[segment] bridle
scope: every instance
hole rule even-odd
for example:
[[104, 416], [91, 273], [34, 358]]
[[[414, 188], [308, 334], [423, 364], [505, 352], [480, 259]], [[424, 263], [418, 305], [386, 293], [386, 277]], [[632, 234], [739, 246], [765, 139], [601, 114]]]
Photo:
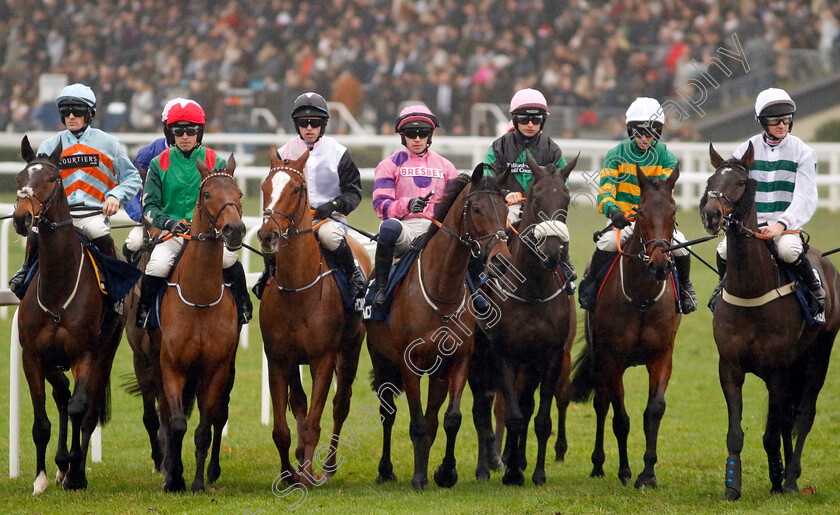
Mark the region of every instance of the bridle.
[[[711, 190], [706, 190], [706, 204], [710, 198], [722, 204], [721, 199], [727, 202], [731, 208], [730, 214], [722, 215], [718, 226], [715, 231], [718, 232], [725, 226], [736, 225], [744, 229], [743, 223], [734, 216], [737, 206], [737, 201], [733, 201], [729, 198], [721, 191]], [[726, 162], [715, 170], [713, 176], [718, 173], [721, 169], [728, 167], [732, 169], [736, 168], [740, 169], [749, 177], [749, 170], [743, 165], [736, 162]]]
[[[500, 241], [506, 242], [508, 238], [503, 228], [492, 233], [477, 237], [473, 237], [469, 231], [469, 227], [474, 227], [471, 213], [468, 220], [467, 213], [471, 211], [471, 197], [482, 194], [504, 197], [500, 191], [486, 190], [470, 191], [466, 196], [464, 207], [462, 212], [460, 226], [465, 228], [464, 234], [459, 234], [439, 222], [435, 221], [442, 230], [454, 237], [462, 244], [468, 248], [473, 258], [479, 258], [486, 255], [489, 249]], [[503, 226], [498, 217], [498, 213], [494, 210], [495, 221], [497, 226]]]
[[35, 211], [35, 207], [33, 199], [37, 200], [41, 207], [37, 214], [33, 214], [32, 225], [36, 227], [43, 227], [52, 230], [72, 224], [72, 216], [67, 220], [60, 222], [55, 222], [49, 219], [46, 215], [61, 190], [61, 175], [55, 165], [49, 162], [35, 161], [26, 164], [25, 170], [36, 164], [49, 167], [54, 171], [49, 172], [50, 178], [54, 180], [54, 187], [47, 199], [43, 200], [36, 195], [31, 187], [27, 185], [19, 189], [16, 194], [19, 199], [28, 199], [32, 205], [33, 211]]
[[[216, 226], [216, 222], [218, 218], [225, 209], [230, 206], [236, 207], [239, 215], [241, 218], [241, 206], [233, 201], [225, 202], [218, 210], [215, 215], [211, 215], [209, 211], [204, 204], [202, 192], [205, 184], [209, 179], [217, 177], [224, 177], [235, 181], [232, 175], [222, 171], [210, 174], [204, 178], [200, 184], [196, 206], [199, 210], [199, 213], [203, 214], [208, 220], [211, 228], [210, 232], [205, 233], [201, 233], [191, 238], [203, 241], [204, 240], [219, 239], [222, 233]], [[230, 251], [238, 250], [238, 248], [229, 248]]]
[[[273, 173], [279, 171], [293, 172], [300, 178], [302, 183], [299, 190], [297, 202], [294, 209], [291, 214], [276, 209], [272, 206], [265, 209], [263, 213], [263, 221], [271, 220], [277, 227], [281, 239], [285, 242], [282, 246], [288, 245], [292, 236], [313, 232], [312, 228], [301, 230], [297, 229], [296, 225], [297, 219], [301, 211], [301, 207], [305, 205], [304, 200], [307, 195], [306, 179], [301, 171], [291, 167], [280, 165], [269, 169], [269, 176]], [[277, 214], [289, 220], [289, 225], [283, 232], [278, 221], [273, 215]]]

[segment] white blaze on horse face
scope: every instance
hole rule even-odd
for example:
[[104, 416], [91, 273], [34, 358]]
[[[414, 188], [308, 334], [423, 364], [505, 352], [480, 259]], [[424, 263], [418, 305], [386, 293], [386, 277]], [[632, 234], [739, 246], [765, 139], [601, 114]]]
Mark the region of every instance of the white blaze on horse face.
[[289, 182], [291, 178], [289, 174], [283, 173], [276, 173], [271, 181], [272, 185], [272, 190], [271, 201], [269, 205], [272, 208], [274, 208], [279, 200], [284, 189]]

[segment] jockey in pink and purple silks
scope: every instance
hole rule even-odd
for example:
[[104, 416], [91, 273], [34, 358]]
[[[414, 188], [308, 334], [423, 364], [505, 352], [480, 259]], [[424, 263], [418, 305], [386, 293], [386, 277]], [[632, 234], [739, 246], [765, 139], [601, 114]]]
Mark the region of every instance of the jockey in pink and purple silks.
[[395, 131], [401, 135], [402, 144], [406, 146], [378, 164], [376, 169], [373, 196], [373, 206], [377, 214], [383, 221], [380, 225], [375, 260], [374, 306], [381, 305], [385, 300], [385, 287], [394, 255], [400, 256], [408, 250], [411, 242], [429, 229], [434, 212], [434, 202], [443, 196], [447, 182], [457, 177], [458, 173], [452, 163], [430, 149], [434, 129], [439, 126], [437, 119], [428, 108], [422, 105], [411, 105], [402, 110], [395, 124]]

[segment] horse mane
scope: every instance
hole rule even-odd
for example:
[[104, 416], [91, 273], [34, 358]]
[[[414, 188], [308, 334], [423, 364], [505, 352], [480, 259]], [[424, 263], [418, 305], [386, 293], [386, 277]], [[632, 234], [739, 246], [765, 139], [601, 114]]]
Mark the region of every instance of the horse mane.
[[745, 188], [744, 192], [739, 200], [735, 204], [733, 215], [737, 220], [743, 220], [747, 215], [755, 202], [755, 196], [757, 189], [757, 181], [754, 179], [748, 179]]
[[[443, 197], [435, 207], [434, 214], [434, 219], [439, 222], [443, 222], [448, 213], [458, 196], [466, 186], [471, 183], [471, 174], [461, 173], [454, 179], [447, 182], [446, 188]], [[474, 190], [501, 192], [501, 188], [495, 178], [491, 177], [482, 177]], [[436, 234], [439, 228], [437, 224], [432, 224], [422, 238], [426, 241]]]

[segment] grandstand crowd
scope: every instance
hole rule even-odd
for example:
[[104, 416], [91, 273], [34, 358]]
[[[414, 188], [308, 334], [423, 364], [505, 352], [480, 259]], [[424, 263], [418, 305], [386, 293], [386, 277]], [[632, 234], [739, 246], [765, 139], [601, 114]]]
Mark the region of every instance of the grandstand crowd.
[[795, 81], [800, 62], [794, 50], [808, 50], [816, 59], [814, 74], [840, 68], [840, 3], [823, 0], [475, 0], [337, 0], [302, 2], [287, 0], [237, 0], [202, 2], [174, 2], [167, 0], [4, 0], [0, 6], [0, 131], [60, 130], [60, 121], [52, 101], [39, 101], [39, 78], [46, 73], [66, 74], [68, 82], [91, 84], [99, 99], [99, 126], [112, 132], [157, 130], [162, 103], [178, 95], [195, 99], [207, 110], [209, 130], [223, 122], [227, 131], [277, 130], [267, 125], [254, 126], [249, 113], [252, 107], [267, 107], [287, 132], [292, 130], [287, 108], [302, 91], [318, 91], [330, 100], [343, 102], [355, 117], [378, 132], [393, 133], [393, 116], [406, 99], [425, 102], [440, 117], [443, 135], [470, 133], [470, 105], [480, 102], [505, 104], [516, 90], [531, 86], [543, 91], [550, 105], [580, 107], [579, 125], [598, 124], [598, 109], [621, 108], [638, 96], [672, 99], [680, 85], [700, 73], [690, 62], [703, 63], [721, 47], [732, 48], [736, 38], [755, 73], [748, 95], [761, 87]]

